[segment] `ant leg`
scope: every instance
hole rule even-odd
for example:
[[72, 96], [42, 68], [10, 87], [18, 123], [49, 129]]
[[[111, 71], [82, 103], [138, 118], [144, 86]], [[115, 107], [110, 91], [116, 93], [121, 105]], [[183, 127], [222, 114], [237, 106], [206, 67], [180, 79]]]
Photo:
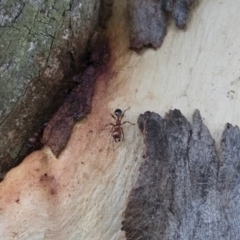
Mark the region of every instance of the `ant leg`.
[[115, 127], [113, 124], [111, 131], [109, 132], [113, 132], [114, 131], [114, 127]]
[[106, 127], [112, 125], [110, 126], [115, 126], [115, 124], [111, 123], [108, 124], [103, 127]]
[[104, 126], [103, 127], [101, 130], [105, 130], [106, 127], [111, 125], [113, 129], [113, 127], [116, 125], [112, 123], [110, 123]]
[[126, 123], [130, 123], [131, 125], [135, 125], [135, 124], [128, 121], [126, 121], [120, 124], [122, 125]]
[[118, 119], [112, 114], [111, 113], [112, 119], [113, 117], [116, 121]]
[[123, 137], [122, 138], [123, 142], [124, 140], [124, 132], [122, 128], [120, 127], [121, 132]]
[[124, 116], [125, 112], [131, 108], [129, 106], [128, 108], [124, 110], [120, 118], [120, 121]]

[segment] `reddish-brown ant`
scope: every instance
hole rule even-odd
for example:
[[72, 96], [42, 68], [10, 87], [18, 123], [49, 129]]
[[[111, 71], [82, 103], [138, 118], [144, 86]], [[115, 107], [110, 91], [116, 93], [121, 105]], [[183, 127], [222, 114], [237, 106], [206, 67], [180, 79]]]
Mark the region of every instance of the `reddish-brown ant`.
[[123, 130], [121, 126], [122, 125], [126, 123], [131, 123], [129, 124], [135, 125], [135, 124], [128, 121], [121, 123], [121, 121], [123, 118], [125, 113], [130, 107], [129, 108], [123, 111], [123, 113], [121, 109], [116, 109], [114, 113], [116, 115], [111, 114], [112, 118], [114, 118], [116, 122], [114, 123], [116, 124], [111, 123], [106, 125], [105, 127], [109, 126], [110, 124], [112, 127], [112, 131], [111, 129], [112, 135], [112, 136], [115, 142], [120, 142], [122, 138], [123, 142], [124, 140], [124, 134]]

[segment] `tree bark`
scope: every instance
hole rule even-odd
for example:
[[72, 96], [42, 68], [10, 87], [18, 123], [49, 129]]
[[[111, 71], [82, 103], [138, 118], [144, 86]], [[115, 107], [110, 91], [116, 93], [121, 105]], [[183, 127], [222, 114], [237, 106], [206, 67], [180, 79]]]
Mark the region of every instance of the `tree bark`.
[[[137, 54], [129, 49], [129, 30], [130, 24], [127, 18], [127, 1], [115, 0], [113, 7], [113, 14], [107, 29], [110, 38], [111, 56], [111, 68], [98, 77], [95, 82], [91, 113], [85, 119], [74, 126], [66, 146], [57, 159], [47, 146], [31, 154], [18, 166], [10, 170], [0, 185], [0, 239], [30, 239], [47, 239], [122, 240], [126, 239], [127, 228], [135, 230], [127, 214], [132, 194], [135, 190], [138, 179], [148, 169], [141, 168], [149, 159], [145, 153], [162, 151], [167, 157], [158, 156], [155, 160], [160, 160], [166, 172], [158, 168], [149, 168], [157, 175], [148, 174], [147, 187], [151, 180], [169, 176], [169, 185], [162, 181], [156, 188], [166, 190], [155, 195], [150, 191], [155, 182], [149, 187], [149, 197], [139, 195], [139, 207], [135, 207], [137, 217], [145, 212], [141, 210], [142, 200], [146, 199], [146, 210], [150, 208], [149, 200], [165, 200], [159, 203], [153, 202], [152, 217], [156, 212], [161, 216], [160, 221], [167, 227], [159, 230], [163, 237], [172, 230], [173, 237], [177, 236], [177, 229], [183, 238], [184, 228], [189, 229], [188, 237], [193, 231], [196, 236], [207, 236], [207, 232], [200, 233], [197, 228], [209, 229], [209, 237], [216, 228], [215, 235], [225, 231], [229, 234], [218, 238], [231, 240], [239, 234], [234, 232], [237, 228], [234, 223], [225, 228], [230, 220], [238, 222], [238, 199], [234, 199], [232, 194], [238, 194], [238, 163], [223, 162], [226, 156], [232, 153], [231, 159], [238, 155], [238, 128], [229, 126], [225, 129], [220, 148], [218, 144], [225, 123], [230, 122], [235, 125], [240, 125], [239, 96], [240, 87], [239, 52], [240, 33], [236, 30], [236, 23], [240, 18], [239, 13], [240, 1], [203, 0], [194, 11], [186, 31], [179, 30], [174, 24], [169, 24], [167, 34], [161, 48], [144, 50]], [[114, 142], [109, 128], [103, 127], [115, 120], [109, 115], [119, 108], [123, 110], [129, 108], [122, 120], [137, 123], [138, 115], [148, 110], [156, 113], [149, 113], [149, 119], [153, 122], [147, 127], [156, 126], [156, 141], [161, 137], [172, 144], [168, 146], [163, 140], [157, 148], [146, 150], [143, 136], [137, 125], [122, 124], [125, 140], [118, 143]], [[146, 236], [152, 229], [159, 229], [158, 223], [142, 217], [138, 223], [153, 223], [147, 230], [145, 226], [139, 226], [146, 230]], [[199, 113], [195, 113], [194, 124], [190, 124], [192, 114], [197, 107], [201, 113], [203, 125]], [[168, 109], [180, 109], [182, 114], [178, 111], [172, 111], [167, 118], [161, 118]], [[183, 156], [184, 151], [191, 159], [190, 164]], [[149, 122], [145, 115], [141, 115], [141, 122]], [[125, 211], [125, 232], [121, 229]], [[212, 138], [216, 140], [217, 158]], [[199, 186], [192, 193], [192, 184]], [[214, 218], [220, 221], [216, 224], [210, 220]], [[169, 219], [170, 223], [163, 223], [164, 218]], [[211, 133], [211, 138], [204, 124], [208, 127]], [[181, 185], [187, 186], [191, 189], [183, 189]], [[224, 150], [224, 154], [219, 154], [219, 149]], [[198, 227], [192, 231], [193, 223]], [[191, 216], [184, 214], [187, 209]], [[199, 156], [191, 157], [199, 151]], [[180, 205], [167, 205], [167, 202]], [[225, 215], [218, 213], [219, 208]], [[219, 162], [219, 155], [224, 158]], [[185, 196], [189, 191], [192, 196]], [[217, 181], [213, 180], [217, 173]], [[199, 214], [203, 214], [199, 222]], [[170, 186], [174, 192], [169, 192]], [[169, 209], [159, 207], [169, 206]], [[203, 208], [196, 209], [196, 205]]]
[[148, 0], [150, 1], [142, 0], [130, 0], [127, 2], [128, 6], [128, 10], [130, 29], [130, 48], [140, 51], [139, 50], [145, 47], [152, 47], [156, 49], [162, 45], [165, 36], [167, 31], [167, 25], [169, 20], [169, 16], [173, 16], [176, 26], [181, 29], [186, 29], [188, 17], [191, 5], [197, 1], [195, 0]]
[[16, 165], [19, 161], [29, 150], [27, 144], [30, 137], [39, 132], [44, 124], [57, 109], [65, 97], [67, 92], [76, 85], [71, 78], [72, 76], [80, 71], [82, 67], [82, 61], [87, 52], [87, 45], [89, 38], [93, 33], [98, 23], [100, 0], [83, 1], [79, 0], [61, 1], [13, 1], [5, 0], [0, 3], [0, 89], [0, 174], [3, 174], [12, 167]]
[[92, 38], [90, 46], [91, 51], [89, 59], [90, 64], [83, 73], [73, 77], [78, 84], [67, 96], [62, 105], [50, 120], [44, 130], [41, 142], [51, 148], [51, 150], [55, 156], [58, 156], [66, 145], [71, 133], [73, 127], [76, 122], [82, 120], [91, 110], [92, 102], [92, 98], [94, 91], [95, 80], [99, 78], [100, 75], [105, 74], [109, 71], [109, 63], [111, 59], [111, 55], [109, 45], [109, 40], [103, 32], [96, 32]]
[[202, 121], [199, 111], [194, 111], [192, 127], [178, 109], [170, 112], [163, 119], [156, 113], [147, 112], [139, 117], [138, 121], [146, 146], [146, 158], [141, 166], [139, 176], [130, 196], [128, 205], [125, 212], [125, 219], [123, 222], [123, 229], [126, 233], [127, 239], [174, 239], [178, 240], [197, 239], [215, 240], [220, 239], [240, 239], [239, 226], [239, 210], [240, 204], [238, 191], [240, 184], [240, 175], [238, 172], [240, 165], [239, 159], [240, 153], [240, 129], [229, 124], [228, 123], [222, 135], [221, 146], [222, 149], [220, 158], [217, 155], [214, 143], [209, 131]]

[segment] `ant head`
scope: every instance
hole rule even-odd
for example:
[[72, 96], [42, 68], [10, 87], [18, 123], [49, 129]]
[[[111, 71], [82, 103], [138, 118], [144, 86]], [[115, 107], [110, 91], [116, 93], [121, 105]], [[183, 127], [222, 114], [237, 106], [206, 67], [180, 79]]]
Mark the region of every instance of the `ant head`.
[[122, 110], [120, 109], [116, 109], [114, 113], [117, 117], [121, 116], [122, 114]]

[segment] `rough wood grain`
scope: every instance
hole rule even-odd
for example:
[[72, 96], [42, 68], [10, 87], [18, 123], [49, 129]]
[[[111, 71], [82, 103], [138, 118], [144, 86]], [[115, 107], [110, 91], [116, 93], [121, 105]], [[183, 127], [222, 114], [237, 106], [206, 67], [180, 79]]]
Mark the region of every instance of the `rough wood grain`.
[[240, 186], [240, 176], [239, 172], [240, 162], [240, 132], [238, 127], [232, 127], [229, 123], [223, 133], [221, 144], [222, 148], [222, 164], [219, 166], [220, 161], [217, 156], [215, 148], [215, 144], [207, 128], [203, 123], [200, 114], [197, 109], [194, 114], [192, 127], [178, 109], [170, 112], [163, 118], [152, 112], [147, 112], [139, 117], [138, 122], [144, 138], [146, 146], [146, 160], [141, 164], [140, 174], [133, 190], [130, 195], [122, 227], [126, 234], [127, 239], [167, 239], [171, 240], [176, 239], [186, 240], [199, 239], [215, 240], [220, 239], [240, 239], [240, 234], [238, 230], [239, 224], [239, 210], [240, 204], [238, 190]]
[[135, 0], [128, 0], [128, 9], [130, 28], [130, 48], [135, 49], [141, 49], [144, 47], [151, 47], [156, 48], [160, 47], [164, 39], [167, 29], [167, 25], [170, 13], [171, 13], [174, 19], [176, 26], [182, 29], [186, 28], [188, 17], [189, 11], [191, 6], [196, 0]]

